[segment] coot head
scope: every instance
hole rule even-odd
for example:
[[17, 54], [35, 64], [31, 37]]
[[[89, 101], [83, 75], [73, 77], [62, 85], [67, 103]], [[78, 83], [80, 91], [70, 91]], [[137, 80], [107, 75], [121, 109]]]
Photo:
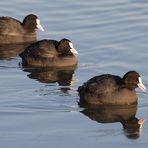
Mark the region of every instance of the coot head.
[[70, 40], [63, 38], [65, 39], [60, 40], [57, 50], [58, 50], [59, 54], [64, 55], [65, 53], [65, 56], [68, 52], [69, 55], [75, 54], [73, 55], [77, 54], [78, 54], [78, 53], [74, 47], [73, 46], [72, 42]]
[[25, 29], [30, 32], [35, 30], [36, 29], [40, 29], [38, 30], [44, 31], [44, 28], [41, 26], [39, 18], [35, 15], [34, 14], [30, 14], [28, 15], [24, 18], [23, 23], [22, 23]]
[[146, 91], [146, 89], [143, 83], [142, 84], [142, 80], [139, 74], [135, 71], [131, 71], [127, 72], [123, 77], [123, 80], [125, 84], [125, 88], [126, 87], [130, 89], [134, 89], [138, 87], [143, 91]]

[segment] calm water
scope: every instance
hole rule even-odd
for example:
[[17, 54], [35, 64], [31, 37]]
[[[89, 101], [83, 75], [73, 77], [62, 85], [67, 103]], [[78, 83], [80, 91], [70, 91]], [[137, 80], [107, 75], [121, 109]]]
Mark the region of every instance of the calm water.
[[[46, 31], [42, 32], [37, 31], [38, 35], [38, 39], [46, 38], [59, 40], [62, 38], [69, 38], [73, 43], [79, 54], [78, 56], [79, 62], [78, 68], [74, 71], [70, 70], [63, 71], [51, 70], [41, 71], [27, 70], [20, 67], [19, 64], [21, 60], [17, 55], [20, 51], [19, 47], [17, 48], [11, 47], [5, 50], [4, 48], [0, 49], [0, 127], [0, 147], [3, 148], [34, 148], [48, 147], [55, 148], [71, 148], [82, 147], [87, 148], [110, 147], [114, 148], [119, 146], [129, 148], [134, 147], [148, 147], [148, 123], [147, 120], [141, 130], [132, 132], [123, 130], [123, 125], [114, 118], [121, 115], [121, 118], [127, 118], [134, 115], [138, 118], [144, 117], [148, 120], [148, 93], [143, 93], [137, 89], [139, 101], [138, 106], [128, 109], [104, 109], [95, 114], [89, 115], [78, 106], [78, 102], [79, 98], [76, 90], [80, 85], [91, 77], [104, 73], [110, 73], [122, 76], [129, 70], [136, 70], [141, 74], [144, 83], [148, 88], [148, 70], [147, 66], [148, 60], [148, 0], [94, 0], [89, 1], [77, 0], [73, 1], [67, 0], [15, 0], [7, 1], [0, 1], [0, 14], [6, 16], [11, 16], [21, 20], [29, 13], [33, 13], [39, 16], [40, 20]], [[98, 115], [98, 119], [94, 118]]]

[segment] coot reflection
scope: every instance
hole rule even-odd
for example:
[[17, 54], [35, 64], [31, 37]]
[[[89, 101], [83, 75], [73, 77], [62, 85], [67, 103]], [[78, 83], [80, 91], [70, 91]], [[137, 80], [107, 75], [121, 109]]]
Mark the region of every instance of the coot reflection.
[[23, 71], [28, 72], [30, 73], [27, 75], [30, 79], [34, 79], [42, 83], [47, 83], [45, 84], [54, 83], [58, 83], [59, 86], [64, 86], [66, 87], [61, 87], [61, 91], [65, 93], [69, 90], [69, 87], [66, 86], [70, 86], [73, 85], [74, 81], [75, 80], [72, 80], [73, 75], [76, 68], [77, 67], [68, 67], [63, 69], [59, 69], [43, 68], [27, 68], [23, 69]]
[[122, 106], [90, 106], [86, 108], [82, 111], [81, 112], [85, 115], [89, 117], [91, 119], [96, 121], [100, 123], [109, 123], [120, 122], [122, 124], [126, 137], [134, 139], [136, 139], [138, 138], [140, 134], [140, 130], [145, 120], [142, 118], [140, 119], [136, 118], [137, 105], [135, 104], [136, 105]]
[[21, 44], [0, 44], [0, 60], [10, 59], [16, 57], [23, 51], [24, 51], [25, 48], [31, 44], [29, 43], [25, 43]]

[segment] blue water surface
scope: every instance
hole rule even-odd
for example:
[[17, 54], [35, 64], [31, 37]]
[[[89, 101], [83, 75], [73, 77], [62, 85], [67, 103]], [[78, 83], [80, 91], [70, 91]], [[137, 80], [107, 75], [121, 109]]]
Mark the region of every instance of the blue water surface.
[[[142, 128], [134, 133], [127, 132], [123, 129], [123, 125], [119, 122], [104, 123], [95, 121], [94, 117], [92, 118], [82, 113], [83, 109], [78, 104], [79, 97], [76, 89], [91, 77], [105, 73], [110, 73], [122, 76], [129, 70], [137, 70], [140, 74], [146, 87], [148, 87], [148, 70], [147, 66], [148, 60], [148, 0], [139, 0], [93, 0], [89, 1], [79, 0], [74, 1], [70, 0], [10, 0], [0, 1], [0, 15], [13, 17], [22, 21], [26, 15], [32, 13], [38, 16], [46, 32], [37, 31], [38, 40], [45, 38], [59, 40], [63, 38], [67, 38], [71, 40], [79, 53], [78, 57], [79, 61], [77, 69], [71, 73], [69, 85], [64, 85], [59, 82], [59, 76], [57, 71], [46, 71], [46, 74], [35, 73], [25, 70], [20, 65], [21, 59], [15, 51], [12, 54], [10, 51], [5, 53], [1, 52], [0, 69], [0, 148], [44, 148], [48, 147], [55, 148], [77, 148], [75, 147], [88, 148], [108, 147], [115, 148], [123, 147], [130, 148], [142, 148], [148, 147], [148, 123], [146, 120]], [[138, 120], [142, 117], [148, 120], [148, 92], [143, 93], [137, 88], [138, 102], [137, 110], [129, 112], [135, 113]], [[102, 117], [107, 117], [107, 114], [102, 113]]]

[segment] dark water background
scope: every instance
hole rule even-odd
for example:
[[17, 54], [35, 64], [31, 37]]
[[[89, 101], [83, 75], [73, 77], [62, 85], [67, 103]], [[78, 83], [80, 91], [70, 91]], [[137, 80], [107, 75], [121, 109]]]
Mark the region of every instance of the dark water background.
[[[41, 72], [26, 71], [19, 66], [21, 60], [17, 55], [19, 49], [4, 51], [0, 51], [0, 141], [0, 147], [3, 148], [39, 148], [43, 147], [60, 148], [74, 148], [79, 147], [83, 148], [98, 147], [113, 147], [111, 148], [122, 147], [131, 148], [148, 147], [148, 124], [147, 120], [141, 130], [129, 133], [123, 130], [123, 126], [120, 122], [106, 123], [99, 123], [105, 121], [101, 118], [99, 122], [94, 121], [95, 116], [89, 117], [81, 112], [83, 109], [78, 106], [78, 102], [79, 98], [76, 89], [84, 82], [93, 76], [105, 73], [110, 73], [122, 76], [129, 70], [136, 70], [141, 74], [144, 83], [148, 88], [148, 0], [93, 0], [89, 1], [79, 0], [74, 1], [70, 0], [13, 0], [7, 1], [0, 1], [0, 16], [11, 16], [21, 20], [29, 13], [34, 13], [39, 17], [43, 26], [46, 31], [42, 32], [37, 31], [38, 36], [38, 40], [45, 38], [59, 40], [62, 38], [67, 38], [71, 40], [79, 53], [78, 57], [79, 61], [78, 67], [75, 71], [65, 72], [68, 76], [68, 85], [64, 86], [61, 76], [58, 71], [54, 71], [50, 70], [43, 73]], [[138, 106], [130, 110], [115, 110], [115, 114], [119, 113], [120, 117], [124, 112], [124, 116], [136, 113], [137, 118], [143, 117], [148, 119], [148, 94], [142, 92], [137, 89], [138, 99]], [[102, 117], [106, 117], [113, 110], [104, 110], [107, 112], [99, 112]]]

